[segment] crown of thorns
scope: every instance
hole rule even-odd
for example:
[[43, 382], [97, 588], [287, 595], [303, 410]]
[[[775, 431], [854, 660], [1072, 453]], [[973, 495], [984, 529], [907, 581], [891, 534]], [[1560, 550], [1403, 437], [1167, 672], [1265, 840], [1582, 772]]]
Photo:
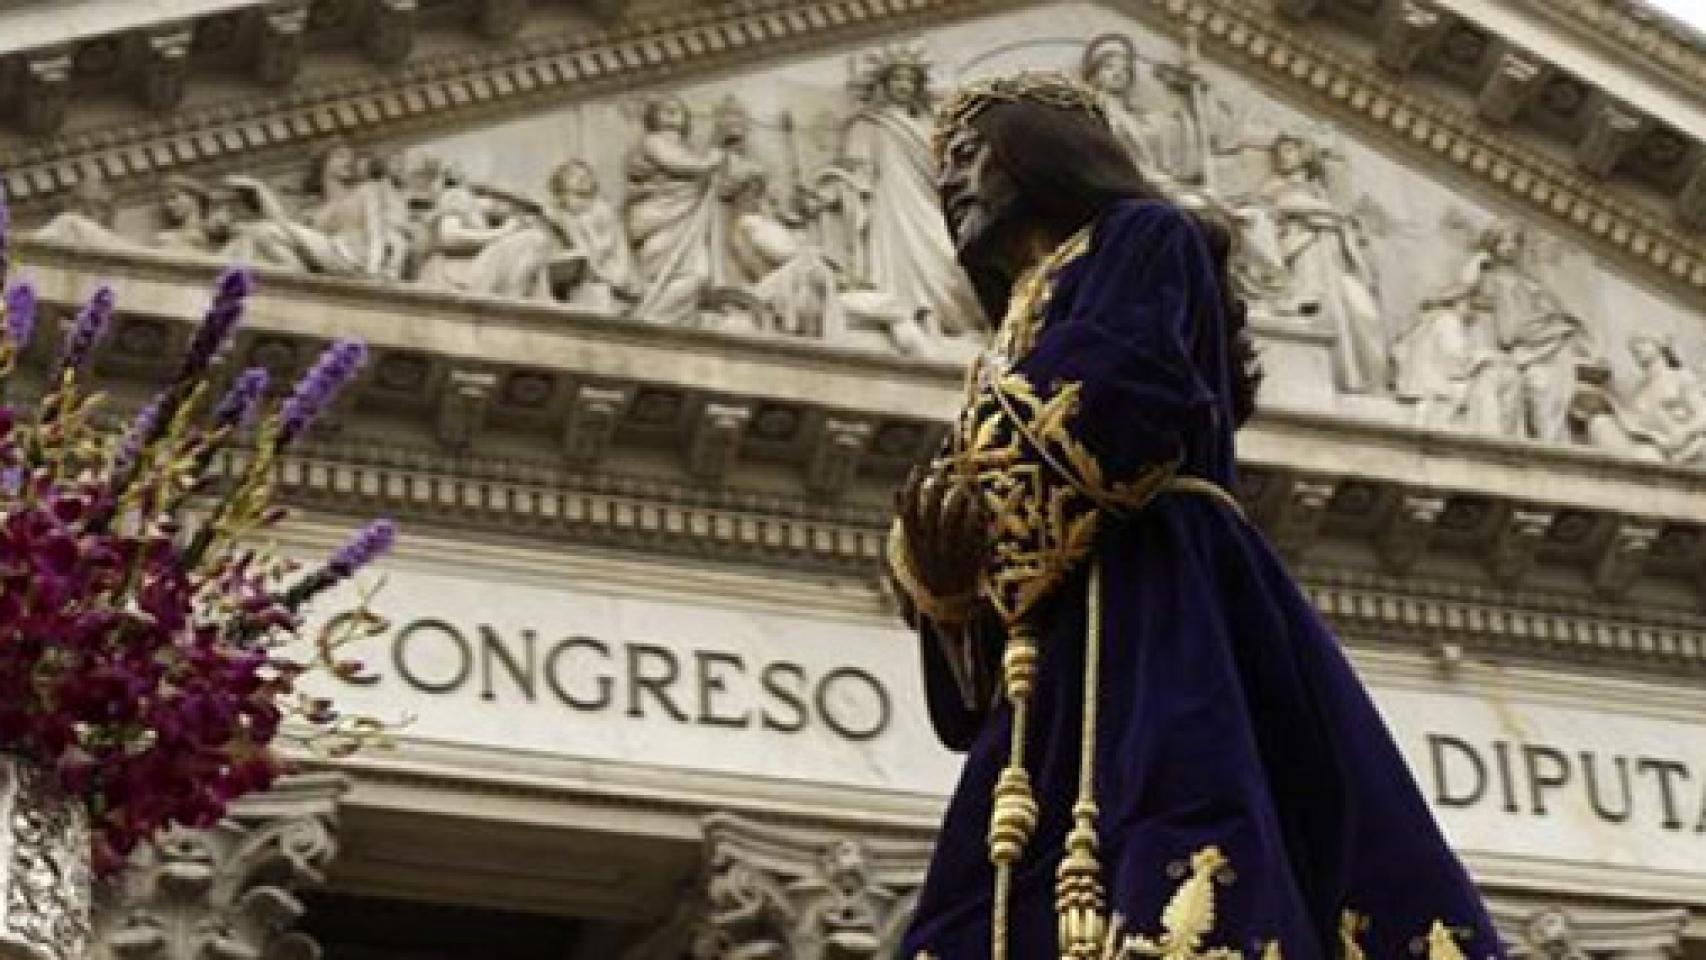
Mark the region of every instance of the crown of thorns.
[[952, 94], [939, 112], [932, 139], [932, 149], [938, 164], [944, 160], [948, 142], [980, 113], [994, 104], [1029, 102], [1065, 110], [1085, 113], [1105, 125], [1108, 119], [1095, 91], [1079, 80], [1059, 71], [1024, 71], [1015, 74], [976, 81], [963, 86]]

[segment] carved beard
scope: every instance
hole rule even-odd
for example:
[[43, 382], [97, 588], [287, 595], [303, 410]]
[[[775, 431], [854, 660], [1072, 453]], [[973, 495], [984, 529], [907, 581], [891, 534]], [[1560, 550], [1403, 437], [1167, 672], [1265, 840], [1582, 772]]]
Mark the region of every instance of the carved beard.
[[1004, 315], [1012, 286], [1022, 265], [1012, 263], [1008, 248], [1013, 239], [1023, 232], [1024, 205], [1015, 193], [999, 197], [979, 197], [975, 211], [958, 225], [954, 233], [957, 257], [971, 282], [975, 293], [992, 327], [998, 327]]

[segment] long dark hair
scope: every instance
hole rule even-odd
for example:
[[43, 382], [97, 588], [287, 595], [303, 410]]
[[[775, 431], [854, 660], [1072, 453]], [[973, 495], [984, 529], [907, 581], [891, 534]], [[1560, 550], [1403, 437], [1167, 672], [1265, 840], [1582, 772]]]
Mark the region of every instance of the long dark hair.
[[[1104, 123], [1087, 113], [1026, 101], [993, 104], [976, 114], [972, 123], [1018, 191], [1018, 200], [1005, 219], [1007, 226], [1019, 223], [1041, 228], [1048, 236], [1065, 239], [1120, 200], [1168, 199], [1143, 177], [1126, 150]], [[1187, 210], [1202, 232], [1214, 262], [1225, 320], [1226, 354], [1233, 378], [1231, 403], [1236, 426], [1242, 426], [1254, 412], [1256, 392], [1262, 375], [1247, 325], [1247, 306], [1235, 289], [1228, 269], [1235, 238], [1227, 223]], [[999, 273], [973, 249], [960, 257], [988, 316], [997, 323], [1005, 312], [1013, 278]]]

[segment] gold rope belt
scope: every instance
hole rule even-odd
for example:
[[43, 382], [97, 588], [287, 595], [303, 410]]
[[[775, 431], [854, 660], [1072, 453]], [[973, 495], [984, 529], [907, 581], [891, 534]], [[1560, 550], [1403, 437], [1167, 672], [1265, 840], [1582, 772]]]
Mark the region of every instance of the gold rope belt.
[[[1061, 960], [1094, 960], [1128, 956], [1121, 948], [1119, 919], [1110, 915], [1103, 869], [1099, 856], [1098, 804], [1095, 795], [1095, 766], [1101, 657], [1103, 645], [1102, 614], [1103, 575], [1101, 557], [1091, 556], [1086, 601], [1086, 626], [1077, 794], [1071, 810], [1072, 821], [1056, 876], [1055, 903]], [[1031, 623], [1012, 623], [1003, 659], [1006, 692], [1012, 709], [1008, 760], [995, 785], [989, 841], [990, 855], [995, 874], [992, 907], [991, 960], [1009, 960], [1008, 942], [1015, 867], [1035, 828], [1040, 813], [1026, 767], [1025, 752], [1038, 643]], [[1173, 476], [1156, 491], [1206, 497], [1227, 507], [1242, 519], [1246, 515], [1234, 495], [1217, 484], [1199, 477]]]
[[1159, 493], [1178, 493], [1203, 496], [1216, 501], [1227, 507], [1242, 519], [1247, 519], [1243, 506], [1232, 493], [1214, 482], [1194, 476], [1174, 476], [1164, 483]]

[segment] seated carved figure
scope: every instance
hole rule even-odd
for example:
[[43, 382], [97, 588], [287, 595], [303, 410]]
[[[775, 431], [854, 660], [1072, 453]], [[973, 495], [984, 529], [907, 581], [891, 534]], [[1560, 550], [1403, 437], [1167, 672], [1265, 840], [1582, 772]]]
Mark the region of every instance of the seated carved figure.
[[1628, 345], [1638, 369], [1638, 384], [1626, 396], [1618, 397], [1603, 383], [1583, 384], [1576, 393], [1571, 412], [1590, 443], [1636, 457], [1680, 463], [1697, 463], [1706, 457], [1706, 386], [1696, 374], [1684, 367], [1671, 344], [1649, 336], [1635, 336]]
[[836, 273], [817, 248], [807, 245], [802, 237], [768, 209], [767, 181], [755, 169], [730, 188], [729, 250], [734, 267], [765, 307], [769, 327], [784, 334], [815, 337], [837, 336], [844, 326]]
[[529, 296], [503, 267], [503, 261], [481, 257], [485, 252], [518, 229], [518, 222], [504, 215], [498, 204], [476, 192], [461, 167], [452, 163], [440, 166], [435, 201], [426, 218], [425, 245], [418, 280], [422, 284], [444, 290], [516, 297]]
[[633, 255], [620, 219], [612, 205], [603, 198], [591, 165], [576, 159], [556, 167], [548, 181], [548, 197], [543, 204], [520, 199], [514, 201], [524, 212], [515, 225], [489, 244], [471, 262], [469, 288], [474, 292], [521, 298], [550, 299], [609, 314], [639, 297], [639, 283]]
[[1463, 428], [1491, 434], [1501, 433], [1512, 394], [1517, 388], [1517, 373], [1504, 353], [1489, 346], [1479, 328], [1485, 317], [1470, 289], [1458, 288], [1424, 301], [1414, 324], [1398, 337], [1395, 348], [1397, 398], [1414, 406], [1416, 424], [1430, 428]]

